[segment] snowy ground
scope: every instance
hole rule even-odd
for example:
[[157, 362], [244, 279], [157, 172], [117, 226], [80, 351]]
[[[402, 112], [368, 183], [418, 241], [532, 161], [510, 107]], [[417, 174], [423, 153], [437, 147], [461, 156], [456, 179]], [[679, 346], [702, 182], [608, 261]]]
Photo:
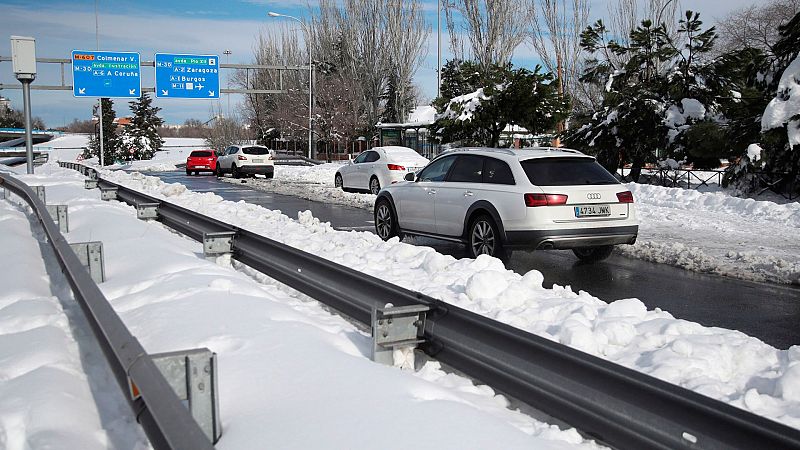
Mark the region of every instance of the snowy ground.
[[[107, 281], [99, 286], [132, 332], [151, 353], [207, 346], [218, 354], [223, 435], [216, 449], [236, 449], [264, 447], [309, 449], [316, 448], [407, 448], [411, 441], [416, 448], [444, 449], [483, 448], [599, 448], [572, 429], [562, 430], [512, 409], [505, 398], [465, 378], [442, 371], [438, 363], [428, 362], [416, 373], [378, 365], [368, 359], [372, 342], [366, 333], [314, 301], [224, 257], [212, 262], [203, 258], [200, 244], [166, 229], [160, 223], [137, 221], [133, 208], [118, 202], [100, 202], [98, 190], [86, 191], [80, 174], [49, 164], [20, 177], [31, 185], [46, 185], [48, 202], [70, 205], [70, 241], [103, 240]], [[90, 340], [52, 256], [40, 257], [41, 232], [27, 207], [0, 199], [0, 249], [4, 260], [20, 261], [0, 273], [0, 398], [0, 448], [144, 448], [145, 440]], [[283, 223], [299, 239], [336, 232], [305, 215], [302, 223], [260, 208], [220, 201], [219, 197], [185, 192], [179, 185], [156, 187], [174, 199], [229, 212], [260, 227]], [[137, 184], [143, 177], [116, 172], [112, 176]], [[57, 295], [52, 294], [48, 272], [59, 274], [52, 279]], [[398, 438], [399, 430], [413, 430], [409, 436]], [[340, 239], [350, 239], [349, 233], [340, 233]]]
[[[800, 226], [800, 202], [780, 204], [769, 201], [736, 198], [719, 191], [710, 192], [627, 183], [634, 195], [640, 220], [639, 238], [634, 246], [618, 246], [618, 252], [629, 257], [667, 264], [698, 272], [711, 273], [748, 280], [793, 284], [800, 284], [800, 242], [797, 238], [797, 231]], [[372, 210], [376, 196], [368, 194], [347, 193], [333, 187], [333, 181], [336, 170], [342, 164], [327, 164], [314, 167], [278, 166], [273, 180], [261, 179], [247, 181], [248, 186], [267, 191], [280, 193], [329, 203], [345, 205]]]

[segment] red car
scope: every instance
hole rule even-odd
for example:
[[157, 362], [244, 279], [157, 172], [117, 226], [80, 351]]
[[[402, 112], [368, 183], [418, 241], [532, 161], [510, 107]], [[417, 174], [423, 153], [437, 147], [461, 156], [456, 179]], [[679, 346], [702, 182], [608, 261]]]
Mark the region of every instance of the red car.
[[198, 174], [202, 171], [214, 173], [216, 171], [217, 161], [217, 156], [213, 150], [196, 150], [191, 153], [187, 159], [186, 166], [186, 174], [191, 175], [193, 171]]

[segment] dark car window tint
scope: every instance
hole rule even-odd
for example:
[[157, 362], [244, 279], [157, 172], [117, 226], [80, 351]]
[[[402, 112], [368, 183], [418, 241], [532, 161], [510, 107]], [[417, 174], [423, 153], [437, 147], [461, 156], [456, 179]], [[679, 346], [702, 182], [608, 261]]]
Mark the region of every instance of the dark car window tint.
[[210, 157], [212, 156], [212, 152], [210, 151], [193, 151], [190, 155], [190, 157]]
[[253, 155], [265, 155], [269, 154], [269, 150], [268, 148], [260, 147], [245, 147], [243, 148], [243, 152], [244, 154]]
[[360, 154], [354, 161], [354, 163], [363, 163], [366, 158], [369, 152], [367, 152]]
[[234, 154], [236, 153], [237, 149], [236, 147], [230, 147], [228, 151], [228, 153], [229, 155]]
[[597, 185], [618, 184], [617, 179], [593, 159], [585, 158], [539, 158], [522, 161], [521, 164], [531, 183], [540, 186], [590, 185]]
[[419, 181], [443, 181], [455, 159], [454, 157], [446, 157], [435, 161], [426, 167], [419, 175]]
[[484, 183], [500, 184], [514, 185], [515, 183], [514, 177], [508, 164], [503, 161], [493, 158], [487, 156], [484, 167], [483, 180]]
[[380, 156], [377, 152], [373, 151], [369, 151], [364, 162], [372, 162], [377, 161], [380, 157]]
[[483, 172], [484, 158], [476, 155], [462, 155], [457, 157], [452, 169], [446, 181], [453, 182], [461, 182], [478, 183], [482, 182]]

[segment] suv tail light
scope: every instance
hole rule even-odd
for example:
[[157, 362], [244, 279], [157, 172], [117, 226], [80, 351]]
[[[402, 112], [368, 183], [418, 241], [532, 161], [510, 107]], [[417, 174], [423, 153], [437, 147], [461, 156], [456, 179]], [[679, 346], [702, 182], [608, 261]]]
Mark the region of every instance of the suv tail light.
[[624, 191], [626, 192], [620, 192], [616, 194], [617, 198], [620, 203], [634, 203], [632, 192], [628, 191]]
[[243, 160], [247, 160], [247, 157], [243, 155], [240, 155], [236, 158], [241, 161]]
[[391, 164], [389, 164], [387, 165], [389, 170], [404, 171], [405, 169], [405, 167], [401, 165]]
[[549, 206], [566, 204], [568, 196], [561, 194], [537, 194], [529, 193], [524, 195], [525, 203], [527, 207]]

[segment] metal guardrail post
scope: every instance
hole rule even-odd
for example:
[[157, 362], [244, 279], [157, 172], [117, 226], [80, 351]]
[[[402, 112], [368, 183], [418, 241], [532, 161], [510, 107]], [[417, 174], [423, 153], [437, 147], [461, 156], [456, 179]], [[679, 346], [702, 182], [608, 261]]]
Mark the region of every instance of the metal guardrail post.
[[137, 218], [141, 220], [150, 220], [157, 219], [158, 215], [158, 203], [138, 203], [135, 205], [137, 212]]
[[118, 191], [116, 187], [102, 187], [100, 188], [101, 192], [101, 200], [107, 201], [110, 200], [117, 200], [117, 191]]
[[69, 233], [68, 210], [67, 205], [47, 205], [47, 210], [50, 215], [58, 225], [60, 233]]
[[88, 271], [93, 281], [98, 284], [106, 281], [105, 280], [104, 259], [102, 242], [96, 241], [95, 242], [71, 243], [70, 246], [75, 253], [81, 263]]
[[[149, 355], [153, 361], [173, 389], [180, 400], [185, 403], [192, 416], [211, 442], [216, 443], [221, 436], [222, 431], [219, 416], [218, 375], [216, 354], [205, 347], [191, 350], [154, 354]], [[138, 387], [131, 381], [131, 395], [136, 398], [140, 395]]]
[[[425, 321], [425, 313], [430, 309], [427, 305], [393, 306], [379, 307], [375, 306], [372, 310], [372, 360], [385, 365], [396, 365], [395, 352], [404, 353], [415, 348], [424, 341], [423, 336]], [[413, 368], [412, 361], [409, 368]]]
[[202, 239], [204, 256], [207, 257], [215, 257], [227, 254], [231, 254], [233, 250], [233, 244], [236, 234], [235, 232], [205, 232]]

